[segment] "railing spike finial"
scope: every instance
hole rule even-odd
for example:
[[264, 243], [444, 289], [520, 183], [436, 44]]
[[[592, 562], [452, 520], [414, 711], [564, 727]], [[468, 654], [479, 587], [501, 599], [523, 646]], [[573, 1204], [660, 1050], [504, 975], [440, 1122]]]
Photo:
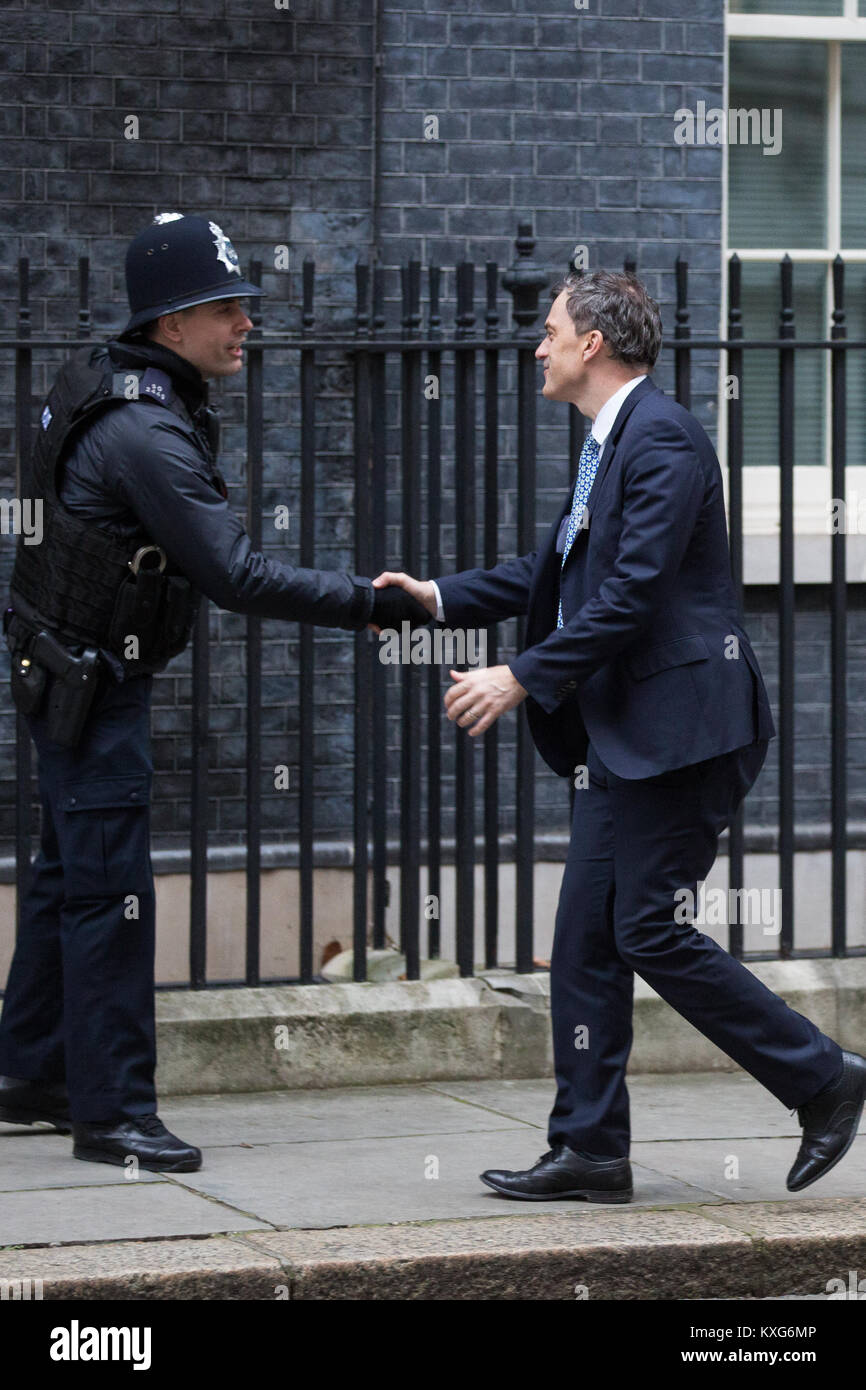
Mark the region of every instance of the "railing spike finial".
[[31, 321], [30, 298], [30, 262], [28, 257], [20, 257], [18, 263], [18, 303], [17, 314], [19, 337], [28, 337]]
[[791, 338], [795, 335], [793, 296], [793, 263], [791, 257], [786, 252], [780, 263], [780, 284], [781, 296], [779, 337], [784, 338]]
[[307, 255], [303, 260], [302, 277], [303, 294], [302, 307], [302, 326], [305, 333], [310, 332], [314, 324], [314, 312], [313, 308], [315, 277], [315, 261]]
[[498, 337], [500, 317], [497, 302], [497, 294], [499, 275], [498, 265], [494, 260], [488, 260], [485, 267], [486, 277], [486, 289], [485, 336], [489, 338]]
[[538, 316], [539, 291], [548, 283], [548, 274], [531, 258], [536, 244], [531, 222], [521, 222], [518, 227], [518, 235], [515, 241], [517, 253], [516, 259], [502, 277], [502, 286], [513, 296], [513, 318], [520, 327], [530, 327]]
[[458, 338], [472, 337], [476, 319], [474, 304], [474, 263], [467, 261], [460, 261], [456, 268], [456, 286], [457, 290], [456, 311], [456, 332]]
[[80, 256], [78, 262], [78, 292], [79, 296], [78, 323], [79, 337], [89, 337], [91, 329], [91, 316], [89, 298], [90, 276], [90, 261], [88, 256]]
[[736, 251], [730, 258], [728, 272], [728, 337], [734, 339], [742, 338], [742, 320], [741, 301], [742, 279], [742, 263]]
[[844, 285], [845, 263], [841, 255], [837, 253], [832, 264], [833, 301], [831, 337], [836, 338], [844, 337], [846, 333], [845, 323], [846, 319], [846, 313], [844, 305]]
[[355, 282], [356, 294], [355, 317], [355, 330], [356, 336], [366, 336], [369, 330], [370, 322], [370, 315], [368, 305], [370, 274], [369, 265], [363, 262], [357, 262], [355, 266]]

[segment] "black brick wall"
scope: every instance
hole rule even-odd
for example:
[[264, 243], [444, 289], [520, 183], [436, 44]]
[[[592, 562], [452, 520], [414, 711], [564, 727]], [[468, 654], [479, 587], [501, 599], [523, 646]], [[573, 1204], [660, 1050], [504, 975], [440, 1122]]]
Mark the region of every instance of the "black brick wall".
[[[453, 312], [454, 264], [466, 257], [481, 265], [488, 257], [508, 266], [518, 221], [534, 223], [537, 261], [559, 274], [578, 243], [588, 246], [590, 265], [618, 265], [630, 254], [673, 328], [674, 260], [681, 249], [689, 256], [691, 324], [695, 332], [716, 333], [719, 324], [722, 151], [673, 145], [673, 112], [700, 99], [716, 105], [724, 89], [722, 0], [592, 0], [588, 11], [545, 0], [383, 0], [380, 38], [378, 207], [371, 154], [375, 72], [372, 0], [294, 0], [289, 11], [255, 0], [70, 0], [69, 4], [5, 4], [0, 59], [0, 199], [2, 338], [14, 330], [16, 258], [30, 257], [33, 333], [67, 332], [75, 323], [77, 256], [91, 255], [93, 324], [99, 335], [118, 329], [125, 315], [122, 267], [126, 241], [158, 210], [205, 211], [228, 230], [244, 261], [256, 254], [264, 263], [265, 327], [298, 328], [301, 260], [309, 253], [318, 263], [318, 324], [350, 327], [355, 262], [370, 255], [372, 238], [388, 271], [389, 313], [398, 314], [398, 265], [411, 255], [444, 266], [445, 323]], [[244, 619], [212, 610], [211, 824], [217, 844], [243, 838]], [[317, 564], [351, 567], [351, 370], [337, 351], [319, 365]], [[323, 835], [350, 830], [351, 643], [325, 633], [317, 642], [318, 825]], [[188, 822], [190, 661], [188, 653], [157, 679], [153, 725], [157, 777], [154, 816], [157, 844], [182, 845]], [[297, 559], [298, 531], [269, 534], [275, 503], [297, 508], [299, 429], [296, 358], [289, 353], [266, 358], [265, 542], [285, 559]], [[263, 788], [272, 787], [272, 765], [297, 761], [297, 628], [266, 623]], [[826, 677], [804, 674], [803, 714], [811, 737], [802, 811], [806, 819], [825, 815]], [[567, 482], [565, 412], [541, 403], [539, 410], [539, 526], [547, 525]], [[246, 510], [243, 384], [214, 392], [224, 412], [224, 466], [238, 511]], [[501, 553], [515, 553], [514, 420], [502, 410]], [[14, 491], [13, 383], [8, 350], [0, 353], [0, 462], [4, 492]], [[13, 723], [7, 700], [2, 717], [0, 833], [8, 849], [12, 829]], [[804, 672], [826, 671], [829, 624], [819, 610], [804, 612]], [[773, 677], [773, 594], [765, 592], [751, 614], [751, 628], [770, 683]], [[695, 354], [694, 408], [711, 432], [714, 426], [715, 361]], [[263, 813], [270, 838], [291, 836], [296, 823], [293, 793], [270, 794]], [[565, 827], [565, 797], [556, 778], [540, 775], [538, 805], [543, 828]], [[388, 560], [399, 564], [399, 497], [390, 496]], [[42, 395], [58, 355], [36, 353], [34, 396]], [[772, 770], [768, 763], [754, 811], [772, 821]], [[446, 475], [446, 543], [453, 547], [453, 480]], [[503, 779], [503, 827], [513, 820], [513, 782]], [[274, 247], [290, 246], [290, 272], [274, 270]], [[5, 588], [14, 547], [3, 537], [0, 576]], [[503, 729], [503, 769], [512, 766], [513, 731]], [[128, 115], [140, 119], [140, 139], [123, 138]], [[672, 386], [669, 356], [656, 373], [662, 386]], [[424, 139], [428, 115], [439, 120], [439, 139]], [[862, 642], [861, 613], [852, 611], [852, 640]], [[397, 426], [399, 401], [392, 390], [388, 419]], [[389, 801], [398, 806], [396, 767]]]

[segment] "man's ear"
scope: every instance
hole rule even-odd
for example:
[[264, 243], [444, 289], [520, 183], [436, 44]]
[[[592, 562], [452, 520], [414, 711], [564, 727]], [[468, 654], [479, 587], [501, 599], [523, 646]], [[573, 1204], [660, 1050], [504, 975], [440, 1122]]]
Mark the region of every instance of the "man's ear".
[[160, 316], [157, 322], [159, 332], [161, 337], [175, 343], [181, 340], [183, 336], [179, 311]]
[[587, 361], [597, 356], [602, 352], [604, 345], [604, 340], [603, 336], [599, 330], [594, 329], [590, 331], [589, 340], [584, 348], [584, 360]]

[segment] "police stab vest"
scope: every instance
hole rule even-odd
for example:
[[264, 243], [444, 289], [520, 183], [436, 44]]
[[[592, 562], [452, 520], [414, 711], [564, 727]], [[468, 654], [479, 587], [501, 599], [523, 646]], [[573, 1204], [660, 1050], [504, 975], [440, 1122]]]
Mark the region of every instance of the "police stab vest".
[[157, 672], [185, 648], [191, 636], [201, 596], [182, 574], [165, 572], [165, 555], [143, 531], [125, 540], [90, 520], [81, 519], [63, 506], [58, 495], [59, 467], [73, 439], [105, 409], [129, 398], [130, 368], [119, 371], [104, 345], [80, 349], [59, 371], [42, 412], [32, 457], [34, 490], [43, 500], [43, 536], [39, 545], [27, 545], [19, 534], [9, 596], [17, 615], [28, 624], [49, 629], [61, 642], [99, 647], [111, 653], [123, 665], [125, 677]]

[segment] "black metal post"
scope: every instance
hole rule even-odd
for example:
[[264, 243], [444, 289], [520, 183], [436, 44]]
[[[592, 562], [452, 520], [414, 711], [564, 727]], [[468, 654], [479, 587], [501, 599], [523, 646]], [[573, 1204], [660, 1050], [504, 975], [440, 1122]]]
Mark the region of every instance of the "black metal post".
[[[315, 704], [315, 630], [312, 624], [302, 622], [299, 626], [299, 705], [298, 722], [299, 744], [299, 975], [302, 982], [312, 982], [314, 971]], [[315, 263], [307, 256], [302, 265], [302, 299], [300, 369], [301, 421], [300, 535], [299, 554], [301, 567], [315, 567], [316, 529], [316, 349], [306, 341], [312, 334], [314, 326]]]
[[203, 598], [196, 621], [193, 638], [192, 673], [190, 878], [190, 985], [194, 990], [206, 987], [207, 951], [207, 882], [208, 804], [209, 672], [209, 602]]
[[[372, 674], [370, 664], [369, 635], [366, 630], [356, 634], [354, 641], [354, 727], [353, 824], [354, 846], [353, 881], [353, 977], [357, 982], [366, 979], [368, 877], [368, 790], [370, 770], [370, 721], [372, 697]], [[370, 423], [370, 359], [366, 352], [360, 351], [355, 356], [355, 572], [369, 574], [371, 500], [370, 492], [371, 452]], [[369, 334], [369, 267], [359, 263], [356, 267], [356, 336], [363, 341]]]
[[[847, 847], [847, 642], [846, 525], [831, 535], [831, 796], [832, 954], [839, 957], [847, 954], [846, 861]], [[846, 517], [846, 425], [847, 405], [846, 382], [846, 352], [844, 348], [831, 349], [831, 386], [832, 432], [831, 436], [832, 498]], [[833, 263], [833, 304], [831, 336], [835, 343], [843, 343], [846, 337], [844, 297], [844, 263], [838, 254]]]
[[[499, 793], [498, 760], [499, 751], [498, 724], [494, 723], [484, 736], [484, 811], [485, 967], [490, 970], [498, 965], [499, 874]], [[496, 565], [498, 558], [499, 483], [498, 475], [499, 431], [499, 350], [492, 346], [484, 352], [484, 563], [486, 569]], [[499, 336], [499, 314], [497, 304], [499, 272], [496, 262], [488, 261], [486, 265], [486, 290], [485, 337], [494, 342]], [[495, 666], [498, 661], [497, 626], [491, 625], [485, 631], [487, 666]]]
[[[779, 780], [779, 871], [782, 907], [780, 956], [788, 959], [793, 951], [794, 915], [794, 642], [795, 638], [793, 510], [794, 506], [794, 406], [795, 372], [793, 347], [781, 347], [779, 351], [780, 590], [779, 659], [779, 725], [778, 736]], [[781, 304], [779, 339], [792, 340], [795, 335], [793, 300], [793, 264], [787, 254], [781, 262]]]
[[[246, 984], [253, 987], [260, 983], [261, 856], [262, 803], [261, 768], [262, 635], [260, 617], [248, 614], [246, 622], [247, 673], [246, 706]], [[261, 345], [261, 312], [259, 299], [252, 297], [248, 313], [253, 325], [246, 342], [247, 366], [246, 392], [247, 468], [247, 528], [253, 548], [258, 551], [262, 546], [263, 396], [263, 357]], [[261, 262], [255, 259], [250, 262], [250, 282], [261, 285]]]
[[[406, 955], [406, 978], [420, 978], [420, 830], [421, 808], [421, 691], [420, 672], [411, 664], [401, 666], [401, 815], [400, 926], [401, 946]], [[417, 577], [421, 561], [420, 474], [421, 438], [421, 352], [408, 346], [420, 333], [420, 263], [412, 259], [401, 271], [403, 336], [407, 345], [401, 353], [401, 444], [402, 570]]]
[[[743, 607], [743, 468], [742, 385], [743, 353], [740, 347], [729, 347], [727, 356], [728, 376], [727, 386], [729, 533], [732, 579], [738, 606]], [[742, 802], [730, 823], [728, 845], [728, 888], [738, 892], [743, 887], [744, 869], [744, 810]], [[742, 339], [741, 290], [741, 262], [735, 253], [729, 264], [728, 295], [728, 338], [732, 342]], [[736, 920], [730, 923], [728, 949], [737, 959], [743, 956], [743, 923], [735, 913]], [[743, 901], [740, 896], [732, 901]]]
[[[439, 959], [441, 949], [442, 869], [441, 831], [442, 827], [442, 763], [443, 673], [437, 662], [431, 662], [428, 671], [427, 706], [427, 888], [432, 910], [428, 920], [427, 952], [430, 959]], [[427, 573], [432, 579], [441, 574], [442, 475], [441, 460], [442, 388], [442, 353], [433, 347], [427, 353], [427, 370], [432, 390], [427, 396]], [[428, 338], [437, 339], [441, 333], [440, 299], [441, 272], [438, 265], [430, 265], [428, 273]]]
[[[20, 928], [21, 908], [32, 879], [31, 858], [33, 831], [33, 807], [31, 789], [33, 761], [29, 727], [23, 714], [16, 712], [16, 740], [15, 847], [16, 869], [16, 939]], [[29, 346], [19, 345], [15, 350], [16, 474], [16, 492], [19, 499], [32, 496], [33, 484], [30, 455], [31, 451], [32, 351]], [[20, 258], [18, 264], [18, 298], [17, 331], [22, 345], [31, 338], [29, 286], [29, 258]]]
[[[378, 643], [370, 645], [370, 659], [373, 671], [372, 704], [372, 876], [373, 880], [372, 937], [374, 949], [382, 949], [386, 942], [385, 920], [389, 897], [389, 884], [387, 876], [387, 780], [388, 762], [387, 729], [388, 690], [386, 678], [387, 669], [378, 659]], [[371, 526], [370, 551], [373, 577], [387, 568], [386, 531], [387, 526], [386, 377], [386, 355], [382, 352], [373, 352], [369, 360], [371, 403], [370, 425], [372, 457], [371, 488]], [[383, 331], [385, 324], [384, 296], [385, 292], [384, 269], [376, 264], [372, 277], [372, 340]]]
[[[524, 710], [521, 705], [518, 714], [515, 871], [516, 875], [516, 971], [523, 973], [532, 971], [534, 963], [534, 838], [535, 806], [535, 753]], [[517, 349], [518, 493], [517, 545], [519, 555], [531, 552], [536, 546], [536, 406], [538, 378], [534, 346], [521, 344]], [[529, 223], [519, 225], [516, 242], [517, 258], [503, 277], [503, 285], [513, 297], [513, 317], [520, 329], [526, 330], [537, 320], [539, 291], [547, 281], [547, 275], [531, 258], [536, 243]], [[525, 617], [518, 620], [518, 646], [523, 648], [526, 626]]]
[[[456, 751], [456, 807], [455, 832], [457, 961], [462, 976], [474, 972], [475, 868], [475, 785], [474, 746], [467, 730], [455, 725]], [[457, 569], [462, 572], [475, 564], [476, 365], [474, 349], [455, 350], [455, 490]], [[474, 331], [474, 265], [464, 261], [457, 265], [457, 307], [456, 330], [458, 339], [471, 337]]]

